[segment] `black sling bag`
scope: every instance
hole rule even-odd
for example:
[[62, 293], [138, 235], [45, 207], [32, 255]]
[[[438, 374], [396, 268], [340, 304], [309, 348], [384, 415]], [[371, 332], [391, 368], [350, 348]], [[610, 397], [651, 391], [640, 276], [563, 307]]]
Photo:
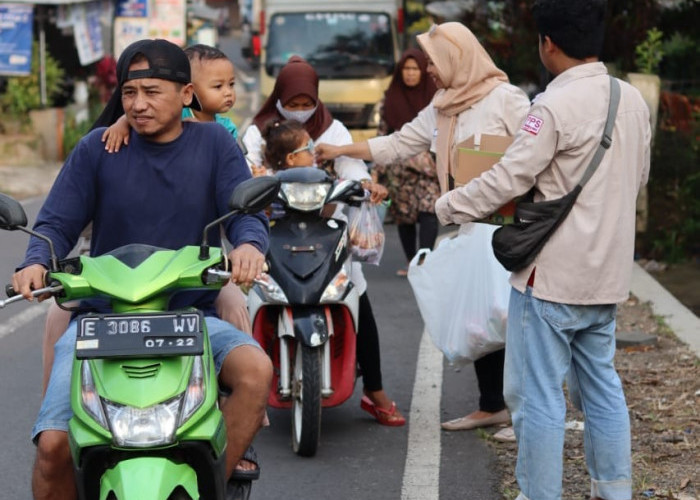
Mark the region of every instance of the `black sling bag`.
[[610, 76], [610, 100], [607, 118], [602, 139], [594, 155], [581, 180], [570, 193], [559, 199], [539, 202], [534, 202], [534, 187], [517, 203], [513, 223], [502, 227], [495, 231], [492, 238], [492, 245], [494, 253], [499, 262], [509, 271], [518, 271], [524, 269], [534, 260], [550, 237], [568, 215], [582, 189], [596, 170], [612, 141], [612, 133], [620, 97], [619, 81]]

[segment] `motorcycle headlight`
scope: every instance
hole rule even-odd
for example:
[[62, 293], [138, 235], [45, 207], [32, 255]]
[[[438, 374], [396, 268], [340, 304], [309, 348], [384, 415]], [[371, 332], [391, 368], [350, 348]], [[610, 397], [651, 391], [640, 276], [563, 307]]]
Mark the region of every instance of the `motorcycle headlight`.
[[202, 404], [205, 396], [204, 373], [202, 357], [197, 355], [193, 361], [193, 365], [191, 374], [187, 389], [184, 395], [183, 407], [178, 423], [178, 427], [185, 423]]
[[109, 421], [115, 444], [125, 447], [149, 447], [173, 443], [182, 398], [182, 394], [166, 402], [145, 408], [138, 408], [126, 406], [103, 400]]
[[351, 285], [350, 277], [344, 265], [327, 286], [322, 295], [320, 301], [321, 303], [328, 302], [335, 302], [342, 299]]
[[307, 211], [320, 210], [324, 204], [331, 187], [331, 183], [282, 183], [280, 188], [287, 201], [287, 205], [291, 208], [302, 211]]
[[88, 360], [81, 363], [81, 397], [82, 405], [86, 412], [105, 429], [108, 429], [108, 424], [102, 406], [100, 397], [96, 390], [93, 378]]
[[266, 302], [273, 303], [281, 303], [286, 304], [289, 302], [284, 292], [275, 280], [269, 274], [263, 274], [260, 280], [266, 283], [266, 285], [257, 282], [256, 287], [259, 290]]

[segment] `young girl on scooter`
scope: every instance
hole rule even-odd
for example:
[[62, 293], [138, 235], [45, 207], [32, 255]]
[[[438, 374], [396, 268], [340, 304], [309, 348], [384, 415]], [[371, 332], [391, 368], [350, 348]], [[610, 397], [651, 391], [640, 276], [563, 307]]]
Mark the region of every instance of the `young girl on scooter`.
[[[378, 331], [368, 296], [366, 291], [360, 295], [359, 322], [357, 336], [357, 360], [362, 373], [363, 383], [363, 397], [361, 401], [361, 408], [373, 416], [380, 424], [390, 426], [402, 426], [407, 422], [392, 400], [388, 397], [383, 388], [382, 381]], [[266, 167], [272, 171], [298, 167], [315, 166], [314, 149], [314, 142], [302, 123], [296, 120], [281, 120], [273, 119], [264, 126], [262, 136], [265, 141], [263, 155]], [[371, 193], [370, 200], [376, 204], [386, 196], [386, 190], [383, 186], [367, 181], [362, 181], [363, 187]]]

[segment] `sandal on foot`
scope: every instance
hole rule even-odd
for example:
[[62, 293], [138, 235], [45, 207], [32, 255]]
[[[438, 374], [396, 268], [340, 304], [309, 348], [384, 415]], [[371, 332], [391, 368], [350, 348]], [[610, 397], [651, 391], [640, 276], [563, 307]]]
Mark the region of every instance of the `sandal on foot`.
[[402, 416], [398, 415], [395, 402], [392, 402], [392, 407], [388, 410], [376, 406], [366, 395], [361, 400], [361, 408], [373, 416], [379, 424], [387, 426], [402, 426], [406, 423], [406, 419]]
[[251, 444], [240, 459], [245, 460], [254, 464], [257, 468], [249, 470], [235, 469], [230, 476], [231, 480], [242, 481], [248, 481], [257, 480], [260, 476], [260, 469], [256, 451]]

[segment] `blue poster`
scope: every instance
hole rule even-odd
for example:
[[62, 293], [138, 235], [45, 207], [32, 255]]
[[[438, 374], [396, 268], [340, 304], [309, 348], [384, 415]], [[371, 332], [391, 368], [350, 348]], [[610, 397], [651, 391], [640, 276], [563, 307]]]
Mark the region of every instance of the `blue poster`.
[[0, 75], [28, 75], [31, 71], [31, 65], [33, 29], [33, 5], [5, 4], [0, 3]]
[[147, 0], [117, 0], [115, 17], [147, 17]]

